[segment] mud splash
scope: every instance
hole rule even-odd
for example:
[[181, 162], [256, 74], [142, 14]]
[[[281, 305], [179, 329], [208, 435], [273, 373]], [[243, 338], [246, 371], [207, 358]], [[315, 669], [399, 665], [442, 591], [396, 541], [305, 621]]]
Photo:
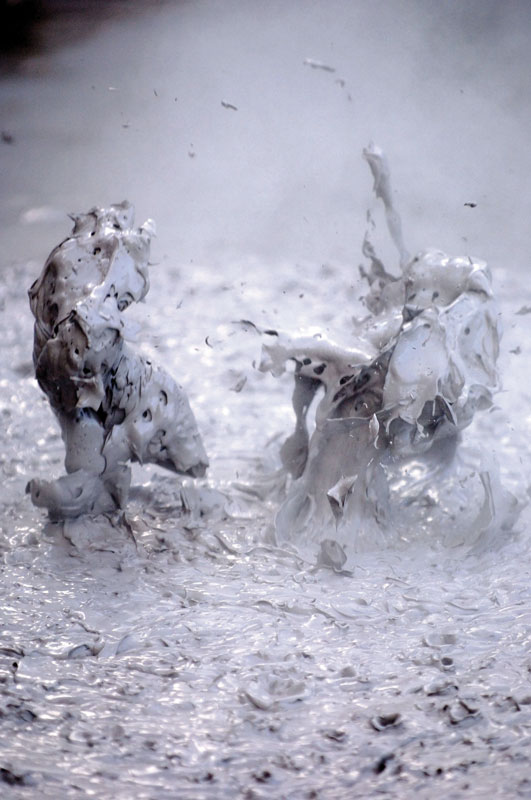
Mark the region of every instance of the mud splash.
[[192, 411], [184, 392], [165, 371], [135, 353], [124, 341], [135, 336], [124, 320], [123, 313], [132, 303], [143, 301], [149, 289], [148, 264], [150, 240], [155, 227], [150, 219], [138, 230], [133, 230], [134, 208], [126, 202], [107, 208], [94, 208], [86, 214], [72, 216], [74, 223], [73, 234], [52, 251], [39, 278], [29, 291], [31, 309], [35, 317], [33, 360], [37, 379], [59, 422], [66, 449], [65, 466], [68, 474], [54, 481], [31, 480], [27, 488], [35, 505], [47, 508], [53, 519], [116, 511], [125, 507], [131, 479], [128, 461], [150, 462], [179, 473], [195, 476], [204, 475], [208, 462]]
[[[373, 145], [363, 152], [373, 174], [375, 196], [383, 201], [388, 230], [399, 254], [400, 275], [395, 278], [378, 258], [368, 230], [362, 252], [370, 261], [369, 269], [360, 271], [370, 286], [364, 300], [369, 316], [354, 320], [352, 336], [346, 348], [326, 340], [321, 334], [297, 338], [273, 330], [265, 331], [261, 369], [280, 375], [290, 361], [294, 366], [293, 406], [296, 417], [295, 432], [285, 441], [281, 451], [282, 463], [294, 480], [275, 520], [279, 541], [312, 539], [321, 543], [321, 556], [341, 569], [353, 552], [407, 539], [411, 528], [442, 540], [459, 505], [459, 486], [467, 483], [468, 512], [458, 525], [461, 543], [477, 543], [497, 530], [509, 530], [520, 511], [518, 500], [500, 487], [496, 463], [479, 452], [471, 456], [462, 443], [462, 433], [472, 422], [476, 413], [492, 407], [493, 394], [498, 388], [497, 362], [500, 336], [499, 311], [492, 291], [490, 270], [485, 262], [468, 256], [452, 257], [432, 248], [410, 258], [403, 241], [400, 216], [393, 203], [389, 168], [382, 150]], [[320, 393], [315, 409], [315, 428], [310, 438], [308, 427], [311, 406]]]

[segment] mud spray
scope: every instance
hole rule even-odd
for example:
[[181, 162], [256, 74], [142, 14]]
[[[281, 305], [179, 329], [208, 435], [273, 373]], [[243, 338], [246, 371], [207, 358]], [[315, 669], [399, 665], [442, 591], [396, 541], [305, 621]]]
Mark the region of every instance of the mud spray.
[[131, 350], [124, 340], [133, 336], [122, 315], [131, 303], [143, 300], [149, 290], [148, 267], [149, 247], [153, 224], [150, 220], [137, 230], [133, 230], [134, 210], [127, 202], [106, 209], [96, 208], [86, 214], [74, 215], [73, 234], [52, 251], [39, 278], [29, 291], [31, 308], [35, 318], [33, 359], [38, 383], [47, 396], [59, 422], [66, 449], [65, 465], [68, 475], [55, 481], [32, 480], [27, 486], [34, 503], [48, 509], [52, 517], [61, 518], [115, 511], [125, 507], [131, 479], [127, 461], [150, 462], [181, 473], [204, 475], [208, 462], [186, 394], [167, 373]]
[[[514, 496], [502, 488], [495, 459], [481, 450], [470, 452], [462, 439], [477, 412], [491, 408], [493, 395], [498, 387], [497, 361], [500, 335], [499, 312], [492, 290], [488, 264], [470, 256], [452, 257], [431, 248], [410, 259], [403, 241], [401, 221], [393, 202], [389, 169], [383, 152], [374, 145], [363, 151], [374, 177], [374, 192], [383, 204], [389, 233], [397, 248], [400, 273], [395, 277], [378, 258], [368, 229], [362, 248], [370, 267], [360, 271], [370, 288], [363, 299], [369, 315], [353, 320], [351, 337], [343, 347], [329, 341], [320, 333], [297, 338], [275, 330], [266, 331], [260, 368], [280, 375], [290, 362], [294, 367], [293, 407], [296, 415], [295, 431], [284, 443], [281, 453], [283, 464], [294, 480], [276, 517], [276, 530], [279, 541], [314, 540], [321, 543], [321, 557], [339, 568], [354, 564], [353, 552], [428, 536], [448, 544], [479, 544], [511, 529], [522, 506]], [[315, 428], [310, 438], [306, 419], [314, 402]]]

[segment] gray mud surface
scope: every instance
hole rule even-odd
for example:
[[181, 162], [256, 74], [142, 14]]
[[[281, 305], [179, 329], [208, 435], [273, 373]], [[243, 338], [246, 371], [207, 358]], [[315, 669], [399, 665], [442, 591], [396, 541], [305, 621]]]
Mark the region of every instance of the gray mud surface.
[[[490, 262], [506, 328], [500, 358], [504, 388], [495, 411], [478, 419], [470, 438], [497, 453], [507, 485], [524, 492], [531, 445], [529, 247], [530, 112], [528, 34], [531, 17], [527, 3], [470, 2], [464, 11], [452, 3], [333, 2], [169, 3], [117, 17], [64, 45], [27, 55], [0, 82], [3, 139], [0, 143], [2, 250], [0, 284], [0, 796], [11, 798], [323, 798], [531, 797], [531, 588], [529, 508], [516, 525], [474, 553], [449, 530], [435, 541], [411, 531], [410, 542], [361, 553], [351, 575], [319, 565], [307, 545], [276, 547], [271, 524], [281, 496], [278, 450], [292, 423], [289, 376], [276, 380], [253, 369], [261, 344], [251, 325], [233, 325], [242, 318], [267, 327], [312, 325], [331, 336], [346, 329], [362, 292], [357, 266], [372, 185], [359, 153], [372, 137], [387, 149], [410, 250], [432, 245], [456, 254], [469, 252]], [[29, 478], [60, 475], [64, 452], [56, 422], [32, 375], [32, 319], [26, 293], [52, 247], [71, 230], [66, 213], [127, 198], [158, 224], [147, 304], [131, 311], [140, 325], [139, 346], [185, 386], [212, 464], [206, 479], [186, 482], [156, 469], [135, 467], [126, 525], [104, 517], [51, 525], [24, 492]]]

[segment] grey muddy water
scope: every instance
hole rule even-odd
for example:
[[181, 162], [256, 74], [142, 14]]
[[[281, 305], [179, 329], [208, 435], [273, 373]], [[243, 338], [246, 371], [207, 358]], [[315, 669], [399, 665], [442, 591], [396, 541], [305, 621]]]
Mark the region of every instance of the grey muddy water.
[[[277, 798], [430, 797], [529, 797], [531, 728], [529, 507], [525, 507], [511, 530], [495, 527], [476, 549], [461, 529], [486, 498], [482, 479], [462, 479], [448, 494], [450, 514], [444, 526], [427, 524], [437, 509], [426, 496], [407, 527], [355, 553], [346, 569], [310, 537], [275, 541], [274, 518], [286, 495], [280, 474], [282, 444], [293, 431], [292, 376], [260, 373], [260, 330], [303, 331], [352, 344], [353, 319], [365, 315], [360, 246], [369, 225], [375, 250], [395, 278], [401, 271], [361, 150], [372, 138], [386, 149], [393, 171], [393, 187], [410, 253], [432, 247], [489, 264], [503, 330], [498, 361], [502, 387], [462, 434], [471, 472], [477, 453], [499, 463], [499, 484], [525, 504], [531, 435], [528, 386], [531, 299], [527, 289], [530, 198], [528, 12], [526, 3], [426, 3], [334, 2], [141, 4], [82, 31], [58, 47], [52, 26], [43, 31], [45, 48], [22, 58], [0, 81], [3, 249], [0, 277], [0, 376], [1, 450], [0, 787], [6, 797]], [[138, 354], [163, 366], [187, 392], [210, 461], [206, 478], [181, 477], [152, 466], [133, 466], [126, 524], [114, 527], [106, 516], [52, 523], [24, 491], [29, 479], [57, 479], [63, 472], [64, 449], [56, 419], [32, 375], [33, 319], [26, 294], [53, 247], [71, 232], [67, 213], [126, 199], [135, 204], [139, 221], [153, 216], [159, 235], [152, 242], [150, 295], [125, 313], [139, 326]]]

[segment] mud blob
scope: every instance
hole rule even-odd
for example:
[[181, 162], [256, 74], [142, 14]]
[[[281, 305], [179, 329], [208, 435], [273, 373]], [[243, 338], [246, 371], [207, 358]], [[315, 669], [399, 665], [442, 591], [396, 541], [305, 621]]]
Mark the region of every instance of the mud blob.
[[[368, 233], [362, 246], [370, 267], [360, 271], [370, 286], [363, 302], [370, 313], [364, 320], [356, 320], [348, 347], [343, 348], [320, 337], [298, 337], [275, 331], [265, 333], [260, 369], [280, 375], [291, 361], [294, 368], [293, 406], [296, 418], [295, 430], [282, 446], [281, 459], [293, 479], [275, 521], [278, 539], [333, 541], [350, 551], [384, 543], [389, 536], [407, 538], [412, 525], [429, 527], [456, 525], [454, 512], [468, 492], [468, 518], [463, 520], [461, 538], [470, 542], [497, 525], [510, 525], [517, 512], [517, 501], [498, 486], [496, 467], [485, 457], [476, 453], [474, 465], [464, 466], [459, 446], [462, 431], [471, 423], [477, 411], [488, 408], [498, 384], [499, 317], [486, 262], [470, 257], [451, 257], [437, 250], [426, 250], [411, 259], [403, 243], [400, 218], [393, 204], [389, 171], [383, 152], [374, 146], [363, 152], [373, 174], [375, 195], [383, 201], [388, 229], [399, 253], [400, 274], [397, 278], [388, 272], [376, 254]], [[310, 437], [308, 425], [312, 403], [315, 407], [315, 427]]]
[[28, 484], [33, 503], [47, 509], [52, 517], [61, 518], [115, 511], [125, 506], [131, 478], [130, 461], [151, 462], [178, 473], [201, 477], [209, 464], [193, 414], [184, 391], [166, 372], [132, 350], [125, 342], [127, 331], [124, 313], [130, 304], [142, 300], [149, 290], [148, 263], [150, 240], [155, 225], [149, 220], [139, 229], [134, 229], [134, 208], [125, 202], [105, 208], [94, 208], [86, 214], [72, 216], [74, 223], [73, 234], [52, 251], [39, 278], [29, 290], [30, 306], [35, 318], [33, 359], [38, 383], [47, 396], [60, 425], [66, 449], [65, 466], [67, 474], [54, 481], [35, 479]]

